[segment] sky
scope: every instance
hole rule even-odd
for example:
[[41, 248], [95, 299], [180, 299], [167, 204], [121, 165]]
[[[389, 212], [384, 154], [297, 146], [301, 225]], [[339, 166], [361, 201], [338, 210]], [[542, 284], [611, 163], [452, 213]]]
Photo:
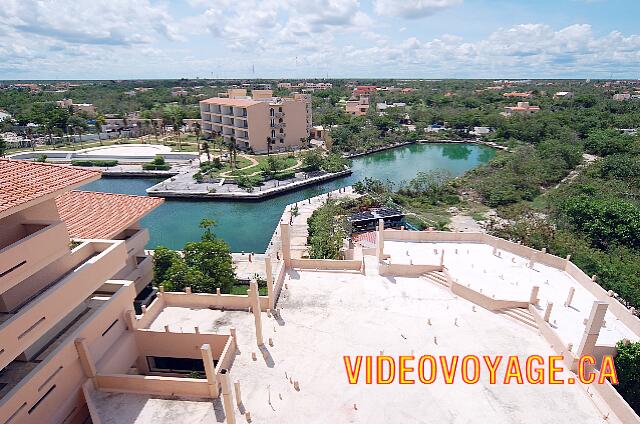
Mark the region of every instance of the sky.
[[1, 0], [0, 5], [0, 80], [65, 79], [252, 78], [564, 78], [640, 78], [640, 0], [214, 0]]

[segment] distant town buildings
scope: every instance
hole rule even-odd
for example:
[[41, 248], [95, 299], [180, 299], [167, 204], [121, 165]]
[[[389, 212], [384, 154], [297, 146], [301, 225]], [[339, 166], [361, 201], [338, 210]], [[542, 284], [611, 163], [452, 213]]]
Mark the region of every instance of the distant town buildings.
[[528, 91], [530, 92], [513, 92], [505, 93], [504, 92], [503, 97], [512, 98], [532, 98], [533, 96], [532, 92]]
[[574, 97], [574, 93], [573, 92], [563, 91], [559, 91], [561, 92], [556, 92], [553, 97], [555, 99], [570, 99]]
[[188, 91], [182, 87], [173, 87], [171, 91], [171, 95], [174, 97], [183, 97], [188, 95]]
[[277, 87], [290, 90], [295, 89], [304, 89], [313, 91], [316, 90], [323, 90], [330, 89], [334, 86], [332, 83], [318, 82], [319, 83], [311, 82], [301, 82], [297, 83], [285, 82], [277, 83]]
[[366, 115], [370, 107], [369, 102], [369, 95], [362, 94], [357, 97], [359, 98], [353, 98], [347, 101], [345, 105], [345, 112], [349, 114], [357, 116], [361, 116]]
[[68, 99], [64, 99], [56, 102], [56, 106], [63, 108], [71, 108], [75, 112], [84, 112], [90, 116], [95, 116], [96, 112], [96, 108], [93, 104], [89, 103], [74, 103], [72, 99]]
[[494, 131], [494, 129], [490, 127], [480, 126], [475, 126], [473, 130], [468, 133], [470, 134], [480, 136], [488, 134]]
[[9, 88], [17, 90], [28, 91], [32, 93], [38, 93], [42, 91], [42, 89], [39, 84], [29, 83], [17, 83], [9, 86]]
[[354, 96], [359, 96], [365, 94], [369, 94], [374, 93], [377, 91], [378, 87], [376, 86], [356, 86], [353, 91], [352, 94]]
[[640, 92], [635, 92], [637, 93], [622, 93], [614, 94], [613, 96], [613, 100], [617, 101], [638, 100], [640, 99]]
[[376, 103], [376, 110], [380, 112], [385, 110], [389, 108], [395, 108], [402, 109], [406, 107], [406, 103], [402, 102], [396, 102], [391, 104], [383, 103]]
[[533, 106], [528, 103], [530, 102], [518, 102], [516, 106], [509, 106], [505, 107], [505, 110], [501, 114], [506, 117], [510, 117], [516, 114], [528, 114], [536, 112], [540, 110], [540, 106]]
[[4, 110], [0, 109], [0, 122], [4, 121], [6, 119], [11, 119], [11, 115], [7, 112]]
[[309, 95], [296, 93], [291, 97], [274, 97], [272, 90], [252, 90], [252, 96], [247, 96], [246, 89], [229, 89], [224, 97], [221, 96], [200, 101], [203, 134], [209, 137], [221, 135], [226, 143], [234, 142], [241, 149], [252, 150], [257, 153], [266, 152], [270, 150], [283, 150], [287, 148], [299, 146], [309, 138], [312, 124], [311, 99]]

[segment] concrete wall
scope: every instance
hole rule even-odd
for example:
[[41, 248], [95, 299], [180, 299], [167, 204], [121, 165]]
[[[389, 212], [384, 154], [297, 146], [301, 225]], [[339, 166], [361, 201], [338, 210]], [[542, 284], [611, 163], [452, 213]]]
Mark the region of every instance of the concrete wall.
[[419, 265], [401, 264], [383, 263], [385, 262], [379, 264], [379, 271], [380, 275], [385, 276], [417, 277], [423, 274], [434, 271], [441, 271], [442, 267], [439, 265]]
[[202, 359], [201, 348], [202, 344], [209, 344], [211, 348], [213, 359], [218, 360], [222, 357], [223, 351], [232, 336], [212, 333], [197, 333], [193, 332], [181, 333], [153, 331], [148, 329], [137, 329], [134, 333], [139, 355], [144, 356], [157, 356]]
[[609, 310], [640, 338], [640, 318], [632, 314], [630, 310], [613, 297], [575, 265], [566, 259], [483, 233], [446, 232], [432, 231], [418, 231], [384, 230], [384, 239], [388, 241], [433, 242], [456, 242], [483, 243], [511, 253], [557, 269], [563, 270], [591, 293], [599, 300], [609, 303]]
[[291, 267], [295, 269], [320, 270], [350, 271], [355, 271], [362, 272], [363, 268], [363, 260], [341, 260], [319, 259], [291, 259]]
[[[182, 292], [165, 292], [158, 295], [162, 297], [166, 306], [192, 307], [195, 308], [210, 308], [232, 310], [247, 310], [251, 305], [251, 301], [248, 296], [239, 295], [223, 294], [195, 293], [190, 294]], [[259, 296], [262, 311], [268, 309], [268, 298], [265, 296]]]
[[[4, 423], [12, 417], [11, 422], [33, 424], [65, 422], [66, 418], [85, 405], [81, 387], [87, 378], [80, 363], [74, 341], [79, 338], [84, 338], [88, 344], [95, 346], [93, 355], [99, 355], [104, 347], [100, 341], [109, 334], [101, 335], [112, 322], [122, 316], [123, 310], [131, 309], [131, 299], [134, 294], [132, 285], [124, 281], [119, 290], [76, 329], [57, 345], [53, 351], [48, 355], [7, 394], [0, 401], [0, 422]], [[38, 406], [29, 414], [27, 411], [35, 406], [39, 402]]]
[[206, 398], [210, 397], [209, 388], [206, 379], [200, 379], [173, 377], [133, 375], [119, 374], [99, 374], [96, 378], [97, 387], [101, 390], [111, 392], [126, 393], [149, 394], [163, 396], [187, 396], [201, 398]]
[[69, 236], [65, 224], [61, 221], [22, 221], [21, 224], [38, 225], [45, 227], [31, 234], [0, 250], [0, 274], [6, 273], [0, 279], [0, 293], [4, 293], [38, 271], [65, 255], [69, 250]]
[[32, 344], [38, 341], [43, 335], [87, 298], [113, 275], [113, 270], [121, 268], [124, 264], [126, 259], [126, 253], [123, 242], [102, 242], [89, 242], [88, 247], [98, 254], [87, 261], [80, 267], [75, 269], [56, 284], [42, 293], [0, 326], [0, 369], [4, 367]]

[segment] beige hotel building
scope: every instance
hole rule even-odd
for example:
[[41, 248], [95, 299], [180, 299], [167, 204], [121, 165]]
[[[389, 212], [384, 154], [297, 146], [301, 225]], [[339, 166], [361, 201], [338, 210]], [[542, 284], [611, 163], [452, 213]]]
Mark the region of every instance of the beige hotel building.
[[287, 148], [299, 146], [309, 138], [312, 123], [311, 100], [310, 96], [306, 94], [296, 94], [292, 97], [282, 98], [273, 96], [272, 90], [252, 90], [252, 96], [247, 96], [246, 89], [230, 89], [227, 93], [223, 93], [218, 97], [207, 99], [200, 102], [202, 129], [206, 136], [223, 136], [225, 143], [230, 143], [234, 139], [237, 146], [245, 151], [250, 149], [257, 153], [263, 153], [269, 151], [281, 151]]

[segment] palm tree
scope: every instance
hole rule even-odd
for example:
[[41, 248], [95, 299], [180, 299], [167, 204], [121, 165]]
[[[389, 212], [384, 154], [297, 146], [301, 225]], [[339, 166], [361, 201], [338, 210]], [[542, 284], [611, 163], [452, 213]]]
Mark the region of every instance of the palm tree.
[[156, 144], [158, 141], [158, 124], [156, 120], [152, 120], [153, 131], [155, 138]]
[[235, 137], [231, 136], [230, 141], [227, 147], [228, 147], [229, 152], [230, 156], [231, 169], [235, 168], [237, 164], [237, 148], [236, 141]]
[[202, 145], [201, 143], [202, 148], [202, 152], [206, 154], [207, 155], [207, 159], [210, 163], [211, 159], [210, 154], [210, 150], [209, 145], [207, 141], [203, 141]]
[[102, 114], [98, 114], [95, 119], [94, 128], [95, 126], [98, 136], [98, 140], [100, 145], [102, 146], [101, 132], [102, 132], [103, 125], [107, 124], [106, 123], [106, 119]]
[[272, 140], [271, 137], [267, 137], [266, 142], [267, 140], [267, 156], [270, 156], [271, 148], [272, 148], [271, 141]]

